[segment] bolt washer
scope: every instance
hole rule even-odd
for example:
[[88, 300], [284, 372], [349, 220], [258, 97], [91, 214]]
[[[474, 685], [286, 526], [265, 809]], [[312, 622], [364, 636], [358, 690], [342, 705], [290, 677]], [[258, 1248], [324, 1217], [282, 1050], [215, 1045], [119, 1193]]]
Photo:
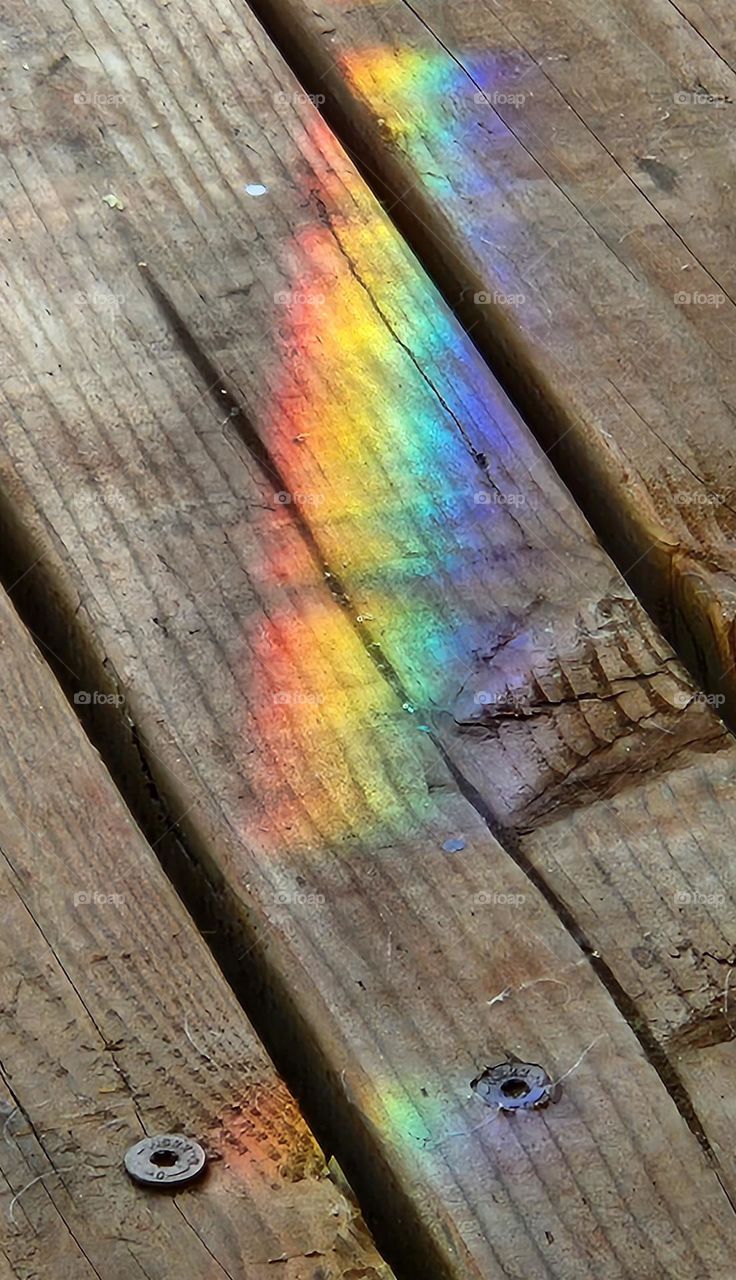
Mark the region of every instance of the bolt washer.
[[195, 1141], [181, 1134], [165, 1134], [145, 1138], [128, 1148], [124, 1157], [124, 1164], [127, 1172], [134, 1181], [147, 1186], [167, 1187], [185, 1185], [197, 1178], [203, 1171], [206, 1161], [205, 1150]]
[[559, 1089], [540, 1065], [516, 1061], [504, 1062], [488, 1068], [471, 1082], [471, 1087], [486, 1105], [508, 1112], [522, 1109], [527, 1110], [545, 1107], [552, 1101], [556, 1101], [559, 1095]]

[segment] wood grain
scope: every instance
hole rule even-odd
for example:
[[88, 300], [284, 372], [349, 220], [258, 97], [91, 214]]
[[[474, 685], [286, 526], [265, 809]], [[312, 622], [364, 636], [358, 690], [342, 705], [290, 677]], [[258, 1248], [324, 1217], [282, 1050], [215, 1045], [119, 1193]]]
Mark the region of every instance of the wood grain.
[[695, 30], [723, 59], [733, 72], [736, 61], [736, 46], [728, 5], [722, 0], [679, 0], [677, 7], [681, 14]]
[[736, 721], [734, 625], [734, 357], [736, 346], [733, 273], [736, 256], [731, 210], [734, 169], [733, 116], [736, 104], [729, 12], [723, 4], [669, 2], [480, 0], [455, 6], [436, 0], [347, 6], [338, 0], [315, 6], [308, 0], [254, 1], [302, 74], [385, 198], [391, 210], [506, 383], [624, 574], [700, 680], [725, 699], [724, 712]]
[[[324, 1157], [132, 818], [58, 686], [3, 594], [0, 598], [0, 679], [4, 708], [0, 754], [0, 875], [2, 990], [0, 1238], [6, 1276], [128, 1280], [131, 1276], [264, 1279], [277, 1274], [295, 1280], [389, 1279], [389, 1270], [376, 1254], [353, 1204], [328, 1176]], [[123, 1171], [123, 1154], [142, 1135], [181, 1131], [201, 1141], [210, 1160], [203, 1180], [171, 1196], [136, 1188]]]
[[[707, 794], [710, 762], [733, 769], [733, 746], [595, 541], [549, 465], [247, 10], [221, 5], [79, 5], [64, 13], [42, 6], [12, 24], [2, 249], [9, 304], [0, 319], [8, 360], [2, 386], [2, 512], [24, 609], [78, 689], [119, 695], [125, 706], [102, 744], [121, 778], [133, 767], [124, 745], [132, 723], [142, 776], [181, 835], [180, 856], [215, 900], [214, 919], [286, 1070], [331, 1129], [340, 1162], [393, 1239], [407, 1274], [467, 1278], [731, 1276], [734, 1222], [714, 1144], [722, 1116], [702, 1118], [611, 956], [599, 955], [547, 874], [546, 854], [522, 843], [615, 798], [641, 821], [633, 850], [644, 862], [651, 841], [644, 786], [670, 786], [682, 774]], [[468, 1085], [484, 1066], [514, 1053], [563, 1079], [561, 1100], [547, 1110], [511, 1118], [484, 1111]]]

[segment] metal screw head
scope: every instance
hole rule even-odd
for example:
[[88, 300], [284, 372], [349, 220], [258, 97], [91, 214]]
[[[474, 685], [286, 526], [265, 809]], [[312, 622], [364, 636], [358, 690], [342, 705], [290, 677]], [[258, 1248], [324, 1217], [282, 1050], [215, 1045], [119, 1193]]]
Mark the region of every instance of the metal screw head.
[[486, 1105], [509, 1112], [521, 1109], [534, 1109], [547, 1106], [549, 1102], [557, 1100], [558, 1090], [544, 1069], [536, 1064], [515, 1061], [501, 1063], [487, 1069], [471, 1082], [471, 1087]]
[[179, 1134], [165, 1134], [145, 1138], [128, 1148], [124, 1157], [125, 1168], [131, 1178], [142, 1185], [164, 1187], [187, 1184], [199, 1176], [204, 1169], [206, 1158], [203, 1148], [194, 1140]]

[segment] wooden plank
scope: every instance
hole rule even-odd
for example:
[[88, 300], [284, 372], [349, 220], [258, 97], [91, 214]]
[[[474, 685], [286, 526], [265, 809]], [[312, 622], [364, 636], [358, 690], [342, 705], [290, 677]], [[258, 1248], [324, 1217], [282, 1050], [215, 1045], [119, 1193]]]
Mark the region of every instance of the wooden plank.
[[736, 667], [733, 558], [736, 467], [734, 444], [736, 321], [732, 267], [735, 250], [729, 191], [734, 184], [733, 114], [736, 109], [736, 75], [728, 64], [730, 12], [717, 3], [623, 0], [541, 2], [494, 0], [450, 6], [441, 0], [362, 5], [301, 0], [254, 1], [327, 113], [385, 195], [390, 208], [507, 384], [618, 564], [680, 653], [736, 719]]
[[[89, 742], [56, 682], [0, 592], [0, 683], [4, 692], [0, 760], [0, 874], [2, 991], [0, 1244], [5, 1276], [127, 1280], [131, 1276], [169, 1277], [313, 1280], [380, 1279], [391, 1274], [375, 1252], [354, 1206], [328, 1176], [324, 1157]], [[199, 1140], [211, 1158], [203, 1180], [172, 1196], [136, 1188], [121, 1165], [125, 1150], [144, 1135], [181, 1131]]]
[[[678, 10], [709, 45], [713, 46], [733, 71], [736, 60], [736, 43], [728, 5], [721, 0], [678, 0]], [[711, 105], [707, 102], [702, 105]]]
[[[519, 834], [613, 789], [636, 802], [638, 773], [688, 771], [707, 789], [711, 756], [732, 768], [733, 748], [617, 575], [513, 411], [246, 10], [173, 3], [166, 8], [81, 4], [61, 16], [42, 5], [14, 28], [32, 83], [17, 90], [4, 172], [3, 264], [12, 305], [0, 319], [11, 370], [3, 381], [2, 507], [26, 604], [58, 602], [44, 634], [84, 689], [120, 693], [152, 783], [203, 876], [214, 883], [221, 931], [234, 933], [242, 972], [295, 1080], [331, 1120], [339, 1159], [395, 1237], [408, 1273], [453, 1277], [730, 1276], [734, 1223], [711, 1142], [652, 1030], [519, 843]], [[565, 1077], [560, 1101], [546, 1110], [510, 1119], [484, 1111], [467, 1086], [483, 1067], [512, 1053]], [[475, 718], [498, 776], [486, 771], [462, 727]]]

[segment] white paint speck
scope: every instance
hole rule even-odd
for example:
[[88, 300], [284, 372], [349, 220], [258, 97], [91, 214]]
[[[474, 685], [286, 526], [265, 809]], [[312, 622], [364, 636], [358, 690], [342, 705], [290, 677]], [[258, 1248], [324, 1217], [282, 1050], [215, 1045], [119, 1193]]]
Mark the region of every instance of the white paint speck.
[[265, 185], [258, 183], [248, 183], [244, 189], [247, 195], [257, 197], [266, 194], [268, 189]]

